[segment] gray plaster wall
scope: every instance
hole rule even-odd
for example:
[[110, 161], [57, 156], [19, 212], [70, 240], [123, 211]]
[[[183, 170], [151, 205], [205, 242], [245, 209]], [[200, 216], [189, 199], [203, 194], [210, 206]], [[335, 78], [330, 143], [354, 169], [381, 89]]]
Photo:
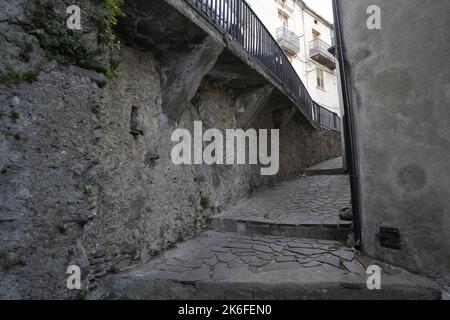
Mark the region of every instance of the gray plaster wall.
[[[202, 120], [206, 128], [236, 128], [235, 91], [204, 78], [192, 101], [186, 101], [187, 107], [178, 122], [170, 121], [162, 111], [162, 86], [160, 62], [151, 51], [141, 51], [122, 45], [120, 52], [120, 63], [115, 80], [108, 80], [102, 73], [106, 59], [96, 41], [95, 17], [99, 9], [90, 1], [80, 2], [84, 13], [82, 38], [99, 52], [97, 64], [87, 66], [83, 63], [61, 62], [43, 48], [39, 38], [44, 32], [34, 28], [29, 18], [35, 7], [29, 1], [2, 1], [0, 8], [1, 77], [0, 88], [0, 298], [84, 298], [84, 291], [94, 288], [97, 280], [105, 275], [151, 259], [155, 255], [207, 227], [211, 216], [268, 183], [294, 177], [302, 168], [340, 154], [339, 133], [321, 129], [315, 129], [298, 114], [280, 134], [281, 146], [281, 169], [279, 175], [270, 179], [262, 177], [258, 166], [174, 166], [169, 155], [174, 144], [169, 139], [175, 128], [192, 129], [195, 120]], [[81, 266], [83, 291], [70, 291], [66, 289], [67, 267], [74, 264]], [[273, 127], [273, 111], [262, 110], [251, 127], [269, 129]], [[68, 2], [51, 1], [59, 12], [64, 12]], [[22, 76], [30, 70], [36, 74], [32, 80]], [[25, 60], [23, 52], [28, 45], [28, 56]]]
[[[349, 86], [356, 130], [356, 137], [359, 186], [363, 229], [363, 245], [366, 253], [379, 259], [448, 281], [450, 277], [450, 241], [448, 235], [450, 228], [450, 62], [450, 44], [448, 32], [450, 28], [450, 2], [446, 0], [423, 1], [417, 0], [398, 1], [386, 0], [340, 0], [342, 29]], [[401, 236], [401, 250], [393, 250], [381, 247], [377, 236], [380, 227], [399, 228]], [[369, 30], [366, 26], [368, 5], [377, 5], [381, 8], [382, 30]]]

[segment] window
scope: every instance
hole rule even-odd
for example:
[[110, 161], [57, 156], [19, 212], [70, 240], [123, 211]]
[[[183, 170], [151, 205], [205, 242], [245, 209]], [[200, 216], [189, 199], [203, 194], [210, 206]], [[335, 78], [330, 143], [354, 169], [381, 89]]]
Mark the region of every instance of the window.
[[320, 36], [320, 32], [317, 31], [313, 29], [312, 32], [313, 40], [318, 39], [319, 39]]
[[317, 82], [317, 87], [324, 90], [325, 89], [324, 84], [324, 73], [322, 69], [316, 68]]
[[285, 13], [283, 11], [279, 10], [278, 13], [278, 17], [280, 22], [280, 26], [286, 28], [290, 27], [289, 26], [289, 16]]

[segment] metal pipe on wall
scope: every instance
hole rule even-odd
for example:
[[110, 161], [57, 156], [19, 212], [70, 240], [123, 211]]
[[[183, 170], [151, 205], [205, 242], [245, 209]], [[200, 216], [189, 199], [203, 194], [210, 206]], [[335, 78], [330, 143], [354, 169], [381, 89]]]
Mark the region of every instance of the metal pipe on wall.
[[362, 230], [360, 210], [359, 191], [357, 168], [357, 152], [355, 144], [355, 133], [353, 111], [349, 94], [347, 79], [347, 71], [345, 65], [345, 54], [343, 44], [343, 38], [340, 20], [340, 7], [339, 0], [333, 0], [333, 11], [335, 23], [336, 43], [336, 52], [339, 65], [343, 104], [345, 114], [343, 116], [343, 125], [347, 165], [349, 173], [352, 201], [352, 205], [354, 224], [354, 233], [355, 247], [361, 250], [363, 246], [362, 239]]

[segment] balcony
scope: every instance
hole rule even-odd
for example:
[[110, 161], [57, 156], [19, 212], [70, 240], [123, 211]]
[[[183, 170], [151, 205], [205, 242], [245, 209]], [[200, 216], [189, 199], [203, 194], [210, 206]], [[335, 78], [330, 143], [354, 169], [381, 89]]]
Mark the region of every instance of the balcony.
[[335, 57], [329, 51], [329, 50], [331, 46], [319, 39], [316, 39], [310, 42], [310, 58], [319, 63], [327, 67], [332, 70], [336, 69], [336, 64]]
[[282, 49], [288, 54], [291, 55], [296, 55], [301, 52], [300, 51], [300, 37], [298, 36], [292, 31], [285, 27], [281, 27], [276, 30], [277, 36], [277, 41]]

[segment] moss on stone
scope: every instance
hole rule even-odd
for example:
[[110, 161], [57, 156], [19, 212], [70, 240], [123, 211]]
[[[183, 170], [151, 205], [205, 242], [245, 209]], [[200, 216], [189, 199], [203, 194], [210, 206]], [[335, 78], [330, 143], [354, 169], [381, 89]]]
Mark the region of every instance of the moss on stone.
[[86, 300], [87, 298], [87, 293], [86, 291], [83, 291], [79, 292], [75, 298], [77, 300]]
[[28, 71], [23, 73], [21, 78], [26, 82], [28, 83], [32, 83], [37, 81], [38, 79], [38, 73], [34, 71]]
[[102, 117], [106, 115], [106, 112], [103, 111], [100, 105], [96, 105], [91, 108], [92, 113], [96, 116], [98, 120], [101, 120]]
[[[121, 8], [123, 3], [122, 0], [100, 0], [100, 8], [104, 13], [97, 16], [99, 24], [97, 38], [97, 42], [105, 46], [108, 52], [101, 52], [104, 50], [95, 50], [88, 45], [81, 35], [76, 31], [67, 29], [64, 24], [65, 19], [57, 14], [51, 3], [42, 3], [37, 5], [32, 13], [31, 21], [34, 27], [43, 30], [45, 34], [39, 37], [41, 47], [45, 50], [49, 56], [58, 60], [59, 62], [77, 64], [88, 61], [92, 61], [96, 55], [108, 54], [109, 58], [109, 65], [107, 69], [104, 73], [109, 79], [115, 79], [115, 71], [119, 63], [115, 58], [117, 51], [118, 43], [114, 28], [117, 24], [119, 17], [125, 16]], [[25, 47], [19, 55], [21, 60], [28, 60], [29, 55]]]
[[137, 248], [133, 248], [129, 253], [128, 255], [129, 255], [132, 260], [137, 260], [139, 257], [139, 252]]
[[201, 207], [206, 210], [206, 209], [210, 208], [210, 202], [209, 197], [201, 196], [200, 203]]
[[179, 232], [177, 236], [176, 242], [179, 242], [177, 243], [183, 242], [185, 238], [184, 237], [183, 233]]
[[10, 68], [7, 72], [5, 81], [6, 80], [8, 80], [12, 82], [20, 82], [21, 78], [21, 73], [19, 71], [11, 69]]
[[84, 188], [84, 194], [88, 195], [92, 195], [93, 191], [93, 186], [91, 184], [87, 184]]
[[65, 20], [58, 16], [55, 11], [53, 5], [49, 3], [38, 4], [32, 13], [32, 22], [34, 26], [43, 30], [44, 30], [46, 35], [40, 37], [40, 43], [42, 48], [46, 50], [48, 54], [63, 62], [77, 62], [83, 60], [90, 60], [95, 56], [95, 51], [91, 48], [88, 45], [81, 35], [72, 30], [65, 28], [64, 22]]
[[38, 80], [38, 72], [34, 71], [27, 71], [22, 73], [20, 71], [9, 68], [8, 67], [6, 74], [4, 74], [0, 77], [2, 82], [9, 83], [16, 83], [16, 84], [21, 82], [24, 81], [28, 83], [32, 83]]
[[19, 259], [9, 257], [11, 256], [7, 253], [8, 252], [2, 251], [0, 253], [0, 263], [1, 267], [5, 270], [11, 270], [17, 267], [22, 267], [25, 265], [24, 261], [23, 261]]
[[10, 117], [15, 123], [19, 118], [20, 120], [20, 116], [19, 112], [15, 111], [17, 110], [12, 110], [10, 116]]

